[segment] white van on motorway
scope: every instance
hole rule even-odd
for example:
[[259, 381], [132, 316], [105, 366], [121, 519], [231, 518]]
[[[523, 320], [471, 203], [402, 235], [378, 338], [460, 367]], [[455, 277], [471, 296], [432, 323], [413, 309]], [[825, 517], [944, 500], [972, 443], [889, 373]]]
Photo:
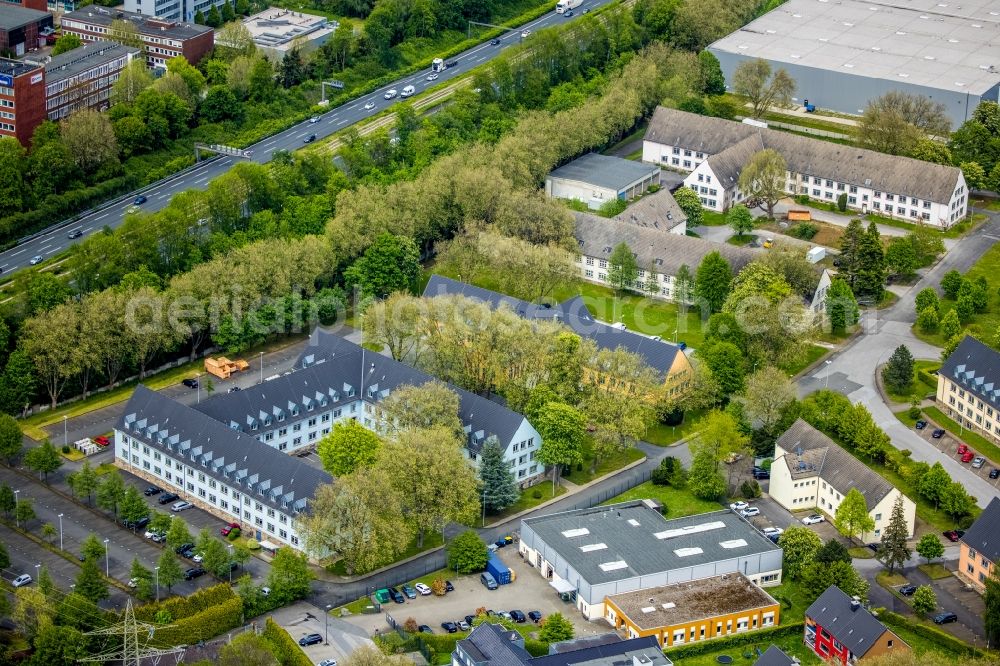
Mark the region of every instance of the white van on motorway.
[[412, 85], [407, 85], [402, 89], [401, 94], [401, 98], [407, 98], [415, 94], [415, 87]]

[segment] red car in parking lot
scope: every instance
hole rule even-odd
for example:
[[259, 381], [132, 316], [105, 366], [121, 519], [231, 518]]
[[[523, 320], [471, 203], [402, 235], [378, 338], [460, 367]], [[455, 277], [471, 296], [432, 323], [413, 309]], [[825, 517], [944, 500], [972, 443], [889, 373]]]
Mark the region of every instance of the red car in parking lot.
[[241, 529], [240, 524], [235, 522], [231, 522], [220, 529], [220, 534], [223, 536], [229, 536], [232, 531]]
[[968, 463], [973, 460], [976, 455], [974, 451], [968, 449], [962, 454], [961, 461], [964, 463]]
[[967, 445], [965, 444], [960, 444], [957, 450], [957, 454], [962, 455], [966, 454], [969, 450]]
[[93, 441], [98, 445], [103, 447], [107, 447], [110, 443], [110, 439], [106, 436], [93, 437]]

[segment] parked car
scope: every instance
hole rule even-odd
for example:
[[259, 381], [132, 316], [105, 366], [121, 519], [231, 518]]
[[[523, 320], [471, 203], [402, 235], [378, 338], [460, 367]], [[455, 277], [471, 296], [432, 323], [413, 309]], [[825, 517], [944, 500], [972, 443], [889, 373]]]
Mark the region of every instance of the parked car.
[[777, 545], [779, 541], [781, 536], [780, 534], [769, 534], [765, 536], [771, 541]]
[[983, 467], [986, 461], [986, 459], [982, 456], [978, 456], [973, 459], [972, 464], [971, 463], [972, 468], [979, 469]]
[[423, 624], [418, 626], [418, 632], [431, 634], [434, 632], [433, 631], [430, 626], [426, 625], [427, 624]]
[[366, 110], [370, 110], [374, 108], [375, 106], [375, 102], [373, 101], [369, 101], [364, 105], [364, 109]]
[[148, 198], [144, 195], [138, 195], [135, 199], [133, 203], [133, 205], [138, 206], [143, 204], [147, 202]]
[[740, 515], [746, 518], [758, 516], [760, 515], [760, 508], [752, 506], [747, 508], [740, 512]]
[[927, 427], [927, 422], [924, 420], [917, 420], [915, 424], [915, 428], [918, 430], [921, 430]]
[[171, 492], [167, 492], [158, 499], [158, 503], [162, 505], [169, 503], [178, 499], [180, 497], [176, 494]]
[[201, 576], [206, 573], [205, 569], [201, 567], [193, 567], [195, 568], [190, 568], [185, 571], [184, 576], [184, 580], [192, 580]]
[[482, 572], [480, 579], [482, 584], [489, 590], [494, 590], [498, 589], [498, 585], [494, 577], [488, 572]]
[[880, 547], [880, 543], [876, 543], [872, 542], [874, 543], [868, 543], [866, 547], [876, 553], [877, 553]]
[[466, 631], [470, 630], [471, 626], [466, 620], [461, 620], [456, 622], [458, 626], [460, 631]]
[[175, 512], [179, 512], [193, 507], [192, 503], [185, 501], [179, 501], [174, 503], [171, 507], [171, 511]]
[[1000, 475], [1000, 469], [994, 467], [990, 470], [989, 474], [989, 478], [992, 479], [997, 479]]
[[398, 604], [402, 604], [405, 603], [405, 598], [403, 594], [399, 590], [394, 587], [389, 587], [388, 590], [391, 597], [394, 602]]
[[949, 612], [945, 612], [939, 613], [932, 617], [935, 624], [943, 624], [955, 622], [959, 619], [954, 612]]
[[395, 89], [389, 89], [384, 95], [385, 100], [390, 100], [396, 97], [398, 93]]
[[166, 538], [166, 534], [162, 532], [153, 532], [151, 536], [149, 537], [153, 542], [158, 543], [163, 543]]
[[417, 595], [416, 590], [412, 587], [405, 584], [401, 586], [401, 588], [403, 593], [410, 599], [415, 599]]
[[825, 522], [825, 518], [819, 514], [812, 514], [802, 519], [802, 523], [806, 525], [819, 524], [817, 523]]
[[539, 623], [542, 618], [542, 612], [535, 610], [533, 611], [529, 611], [527, 615], [530, 620], [534, 623]]
[[196, 553], [191, 559], [196, 563], [200, 564], [203, 560], [203, 556], [204, 557], [202, 553]]
[[70, 239], [75, 239], [80, 237], [84, 234], [82, 228], [76, 228], [67, 233], [67, 237]]
[[945, 536], [949, 541], [954, 542], [959, 542], [960, 538], [964, 536], [964, 530], [951, 530], [949, 531], [943, 532], [943, 536]]
[[195, 550], [193, 546], [192, 546], [180, 552], [180, 555], [186, 559], [193, 559], [195, 556]]
[[973, 460], [976, 456], [975, 452], [971, 450], [967, 450], [963, 455], [962, 453], [961, 461], [964, 463], [968, 463]]
[[414, 587], [419, 594], [425, 596], [432, 594], [432, 589], [424, 583], [416, 583]]
[[175, 553], [180, 554], [190, 549], [194, 548], [194, 543], [186, 543], [180, 545], [175, 548]]
[[126, 520], [123, 520], [123, 526], [128, 529], [138, 530], [143, 529], [150, 523], [150, 519], [148, 516], [140, 519], [134, 522]]
[[337, 661], [333, 659], [325, 659], [317, 664], [317, 666], [337, 666]]
[[304, 636], [300, 638], [298, 642], [300, 646], [308, 646], [321, 643], [323, 642], [323, 636], [317, 633], [312, 633]]
[[741, 512], [745, 510], [751, 506], [747, 502], [743, 501], [739, 501], [729, 505], [730, 509], [735, 512]]
[[454, 586], [450, 580], [446, 580], [445, 583], [445, 589], [446, 593], [451, 592], [455, 590]]
[[958, 448], [957, 449], [957, 454], [961, 455], [966, 453], [970, 450], [969, 449], [967, 445], [963, 443], [964, 444], [959, 444]]
[[513, 536], [509, 535], [505, 535], [496, 541], [495, 544], [499, 547], [504, 547], [513, 543]]
[[241, 387], [237, 386], [233, 386], [228, 389], [228, 393], [232, 393], [242, 391]]
[[29, 260], [30, 265], [36, 265], [42, 261], [43, 257], [40, 255], [35, 255]]
[[458, 630], [458, 625], [454, 622], [450, 621], [442, 622], [441, 627], [449, 633], [456, 633]]
[[510, 610], [510, 617], [514, 622], [521, 623], [525, 623], [527, 619], [526, 615], [520, 610]]
[[781, 535], [785, 531], [781, 528], [773, 527], [768, 527], [761, 530], [765, 536], [769, 536], [773, 534], [776, 535]]
[[148, 486], [144, 491], [144, 496], [151, 496], [156, 495], [162, 492], [162, 488], [155, 486]]
[[760, 480], [769, 479], [770, 477], [769, 471], [759, 468], [753, 468], [752, 475], [755, 480]]
[[510, 612], [501, 610], [502, 611], [498, 611], [498, 615], [502, 618], [508, 620], [512, 620], [512, 616], [511, 616]]
[[465, 623], [471, 626], [476, 616], [474, 615], [466, 615], [464, 618]]
[[241, 528], [239, 523], [231, 522], [219, 529], [222, 536], [228, 536], [235, 530], [240, 530]]
[[98, 436], [93, 438], [94, 443], [102, 447], [106, 447], [110, 445], [110, 440], [107, 436]]
[[28, 574], [21, 574], [15, 578], [12, 582], [13, 587], [18, 588], [30, 584], [33, 580], [32, 576]]
[[912, 585], [905, 585], [901, 587], [898, 590], [901, 595], [906, 596], [912, 596], [915, 592], [918, 586]]
[[939, 428], [932, 431], [932, 438], [938, 439], [942, 438], [945, 433], [944, 429]]
[[198, 388], [199, 384], [197, 379], [191, 378], [187, 378], [181, 381], [183, 385], [189, 388]]

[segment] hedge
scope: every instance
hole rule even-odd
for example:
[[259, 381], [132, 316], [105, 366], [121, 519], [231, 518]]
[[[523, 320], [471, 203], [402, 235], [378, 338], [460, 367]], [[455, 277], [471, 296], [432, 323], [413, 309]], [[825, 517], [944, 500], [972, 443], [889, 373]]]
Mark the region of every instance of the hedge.
[[192, 644], [209, 639], [242, 625], [243, 611], [242, 600], [238, 597], [234, 597], [221, 603], [216, 604], [200, 612], [179, 620], [175, 619], [168, 625], [155, 631], [155, 643], [167, 645]]
[[158, 611], [165, 610], [170, 613], [171, 618], [177, 620], [198, 614], [212, 607], [238, 597], [231, 587], [225, 584], [219, 584], [214, 586], [200, 589], [191, 595], [184, 597], [172, 597], [157, 603], [153, 603], [137, 607], [135, 613], [137, 620], [152, 621]]
[[273, 646], [273, 653], [282, 666], [313, 666], [313, 664], [291, 636], [268, 616], [265, 628], [262, 634]]
[[975, 648], [943, 631], [912, 619], [887, 610], [879, 610], [878, 615], [883, 622], [891, 627], [902, 628], [939, 645], [943, 651], [953, 655], [964, 654], [980, 658], [985, 658], [989, 655], [985, 652]]
[[725, 648], [734, 648], [757, 643], [771, 643], [780, 638], [791, 635], [801, 635], [804, 631], [804, 622], [798, 622], [773, 628], [761, 629], [722, 638], [717, 638], [698, 642], [687, 646], [665, 650], [665, 654], [673, 660], [697, 656]]
[[525, 649], [534, 657], [541, 657], [549, 654], [549, 643], [547, 642], [530, 638], [525, 638]]

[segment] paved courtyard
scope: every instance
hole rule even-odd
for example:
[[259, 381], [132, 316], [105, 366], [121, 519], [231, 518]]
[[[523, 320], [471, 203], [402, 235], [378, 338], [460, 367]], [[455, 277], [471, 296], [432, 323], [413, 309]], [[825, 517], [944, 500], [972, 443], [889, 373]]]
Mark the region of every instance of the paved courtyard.
[[306, 602], [299, 602], [272, 612], [271, 617], [290, 634], [293, 640], [297, 641], [307, 634], [316, 633], [325, 637], [328, 642], [302, 647], [302, 649], [313, 663], [319, 663], [324, 660], [331, 659], [341, 662], [356, 649], [364, 645], [374, 645], [364, 630], [355, 625], [334, 617], [324, 618], [324, 610]]

